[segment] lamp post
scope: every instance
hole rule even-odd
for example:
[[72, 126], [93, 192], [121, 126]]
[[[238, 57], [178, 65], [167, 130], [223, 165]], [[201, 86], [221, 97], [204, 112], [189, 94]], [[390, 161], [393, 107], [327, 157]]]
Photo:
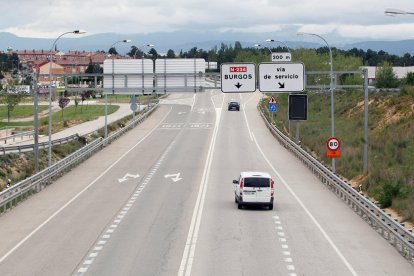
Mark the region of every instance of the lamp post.
[[[283, 42], [278, 40], [270, 39], [266, 39], [266, 42], [277, 42], [281, 44], [286, 48], [290, 55], [290, 57], [291, 55], [292, 57], [291, 52], [288, 46]], [[290, 136], [291, 134], [291, 123], [289, 119], [288, 121], [288, 130]], [[300, 125], [296, 126], [299, 127], [299, 126]], [[297, 136], [298, 138], [298, 133]], [[291, 94], [290, 92], [289, 94]]]
[[[107, 108], [107, 104], [108, 96], [106, 92], [105, 94], [105, 117], [104, 138], [107, 138], [108, 134], [107, 121], [107, 112], [108, 114]], [[117, 41], [110, 46], [109, 49], [110, 49], [119, 43], [128, 43], [132, 41], [128, 39], [123, 39], [125, 40], [121, 40]], [[114, 93], [114, 60], [112, 57], [112, 88], [113, 88], [112, 92]]]
[[289, 47], [283, 42], [278, 40], [270, 39], [266, 39], [266, 42], [277, 42], [283, 45], [283, 48], [284, 46], [291, 55], [291, 53]]
[[[334, 116], [334, 99], [333, 90], [334, 86], [333, 75], [333, 66], [332, 53], [331, 48], [326, 40], [321, 36], [317, 34], [311, 33], [302, 32], [298, 32], [297, 35], [302, 35], [300, 36], [306, 35], [315, 36], [323, 40], [326, 44], [329, 50], [330, 62], [330, 82], [331, 102], [331, 137], [335, 137]], [[332, 158], [332, 169], [335, 174], [335, 158]]]
[[[141, 78], [142, 84], [142, 94], [144, 94], [144, 53], [142, 53], [142, 59], [141, 57], [142, 65], [142, 69], [141, 67], [142, 75], [142, 80]], [[150, 44], [145, 44], [147, 45], [143, 45], [139, 47], [138, 47], [134, 54], [133, 58], [136, 59], [136, 57], [139, 49], [140, 52], [142, 48], [145, 47], [153, 47], [156, 45]], [[139, 106], [139, 101], [138, 103], [138, 108]], [[134, 113], [135, 115], [135, 112]]]
[[270, 54], [271, 59], [272, 57], [272, 51], [267, 47], [260, 44], [255, 44], [254, 46], [258, 48], [262, 47], [268, 50]]
[[50, 52], [50, 56], [49, 60], [50, 64], [49, 71], [49, 78], [50, 82], [49, 87], [49, 116], [48, 137], [48, 166], [50, 167], [52, 164], [52, 147], [51, 143], [52, 127], [52, 106], [51, 102], [52, 96], [52, 64], [53, 60], [52, 55], [53, 49], [55, 46], [58, 40], [63, 36], [67, 34], [83, 34], [87, 32], [79, 30], [73, 30], [75, 31], [71, 31], [63, 33], [55, 39], [55, 40], [52, 45]]
[[414, 12], [411, 12], [398, 9], [390, 8], [388, 8], [384, 11], [385, 15], [389, 16], [404, 15], [414, 15]]

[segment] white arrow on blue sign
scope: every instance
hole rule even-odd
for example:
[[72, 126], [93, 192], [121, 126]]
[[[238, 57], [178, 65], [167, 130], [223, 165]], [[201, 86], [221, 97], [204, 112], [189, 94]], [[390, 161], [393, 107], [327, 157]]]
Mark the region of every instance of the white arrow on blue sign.
[[273, 103], [270, 103], [268, 106], [269, 112], [273, 112], [272, 113], [277, 111], [277, 105]]

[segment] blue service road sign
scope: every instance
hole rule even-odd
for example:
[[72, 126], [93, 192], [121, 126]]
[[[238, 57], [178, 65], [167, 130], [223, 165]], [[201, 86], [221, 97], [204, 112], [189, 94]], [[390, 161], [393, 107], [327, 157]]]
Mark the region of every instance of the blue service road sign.
[[277, 111], [277, 104], [273, 103], [269, 103], [268, 108], [269, 112], [272, 112], [273, 113]]

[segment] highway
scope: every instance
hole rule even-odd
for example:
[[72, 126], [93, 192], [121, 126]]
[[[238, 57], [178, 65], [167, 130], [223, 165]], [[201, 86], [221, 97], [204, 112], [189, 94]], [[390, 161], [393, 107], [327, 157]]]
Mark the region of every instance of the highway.
[[[293, 156], [275, 140], [266, 127], [256, 107], [262, 93], [226, 94], [215, 90], [199, 93], [178, 93], [169, 95], [152, 115], [140, 125], [68, 173], [46, 188], [0, 218], [0, 275], [231, 275], [414, 275], [414, 267], [344, 203], [339, 199]], [[234, 200], [232, 180], [237, 178], [240, 172], [248, 170], [268, 171], [275, 181], [275, 209], [247, 208], [238, 210]], [[241, 102], [241, 111], [227, 111], [227, 102], [235, 98]]]

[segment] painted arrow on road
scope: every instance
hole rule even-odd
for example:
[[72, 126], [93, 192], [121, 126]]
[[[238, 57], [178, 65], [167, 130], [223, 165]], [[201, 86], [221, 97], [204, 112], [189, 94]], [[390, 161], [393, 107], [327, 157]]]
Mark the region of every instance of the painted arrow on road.
[[133, 178], [135, 179], [139, 177], [141, 175], [137, 174], [135, 175], [127, 173], [123, 178], [118, 179], [119, 183], [121, 183], [125, 181], [129, 178]]
[[175, 182], [176, 182], [180, 180], [182, 180], [182, 178], [180, 178], [180, 173], [176, 173], [178, 174], [167, 174], [163, 176], [166, 178], [170, 178]]

